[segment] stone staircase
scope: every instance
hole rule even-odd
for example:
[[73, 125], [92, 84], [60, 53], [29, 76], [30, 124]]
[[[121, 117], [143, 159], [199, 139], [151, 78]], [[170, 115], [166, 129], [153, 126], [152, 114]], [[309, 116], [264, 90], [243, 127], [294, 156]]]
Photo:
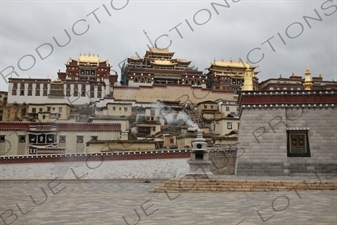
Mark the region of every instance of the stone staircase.
[[263, 192], [276, 191], [295, 190], [299, 190], [303, 191], [308, 190], [337, 190], [337, 181], [324, 181], [290, 180], [231, 180], [209, 179], [199, 179], [175, 178], [167, 181], [149, 192], [155, 193], [168, 192]]

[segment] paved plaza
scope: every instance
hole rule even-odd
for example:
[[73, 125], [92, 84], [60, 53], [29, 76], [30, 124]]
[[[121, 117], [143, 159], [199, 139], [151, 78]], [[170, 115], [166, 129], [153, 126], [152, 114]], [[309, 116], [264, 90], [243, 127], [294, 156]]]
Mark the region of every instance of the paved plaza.
[[148, 193], [162, 182], [147, 183], [112, 181], [55, 181], [0, 181], [0, 224], [19, 224], [32, 225], [42, 224], [49, 225], [68, 224], [72, 225], [83, 224], [115, 224], [119, 225], [128, 224], [148, 225], [153, 224], [157, 225], [218, 224], [242, 224], [301, 224], [305, 225], [314, 224], [337, 224], [337, 191], [295, 191], [244, 193], [246, 192], [200, 193]]

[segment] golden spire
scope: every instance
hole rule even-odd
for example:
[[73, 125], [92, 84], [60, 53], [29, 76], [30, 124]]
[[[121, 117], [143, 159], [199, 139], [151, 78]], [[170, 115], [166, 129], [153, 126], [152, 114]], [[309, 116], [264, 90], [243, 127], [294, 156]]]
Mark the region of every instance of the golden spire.
[[311, 90], [311, 88], [313, 85], [311, 79], [311, 72], [308, 66], [307, 67], [305, 73], [305, 77], [303, 85], [306, 91], [307, 90]]
[[319, 74], [319, 78], [322, 78], [322, 74]]
[[291, 77], [294, 77], [295, 75], [293, 71]]
[[252, 91], [253, 89], [253, 78], [254, 72], [249, 68], [251, 67], [248, 67], [245, 72], [244, 75], [244, 85], [243, 83], [242, 90], [245, 91]]
[[282, 74], [281, 73], [279, 78], [282, 78]]
[[232, 56], [230, 59], [230, 62], [232, 62]]

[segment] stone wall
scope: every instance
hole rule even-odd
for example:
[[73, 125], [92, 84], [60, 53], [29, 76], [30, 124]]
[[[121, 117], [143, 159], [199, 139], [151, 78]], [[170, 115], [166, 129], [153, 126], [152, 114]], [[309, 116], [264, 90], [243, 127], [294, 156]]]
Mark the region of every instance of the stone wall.
[[[114, 153], [82, 154], [51, 156], [14, 156], [0, 157], [0, 180], [28, 180], [65, 179], [73, 180], [80, 179], [167, 179], [184, 176], [190, 170], [188, 162], [190, 153], [186, 150], [174, 150], [170, 151], [126, 152]], [[235, 160], [236, 154], [235, 150], [226, 151], [218, 150], [212, 150], [209, 155], [212, 161], [211, 168], [212, 173], [216, 175], [229, 175], [234, 173]]]
[[135, 160], [102, 161], [88, 161], [62, 162], [50, 162], [28, 163], [20, 163], [0, 164], [0, 180], [29, 180], [60, 179], [67, 179], [71, 180], [82, 179], [157, 179], [167, 179], [182, 176], [189, 171], [189, 166], [187, 163], [187, 158], [179, 158], [177, 159], [157, 159]]
[[[236, 171], [236, 175], [288, 175], [300, 173], [330, 172], [337, 171], [330, 168], [332, 167], [337, 168], [337, 140], [337, 122], [336, 118], [337, 112], [337, 108], [298, 108], [290, 109], [280, 108], [274, 109], [268, 108], [244, 109], [241, 116], [238, 143], [238, 152], [241, 156], [237, 159]], [[287, 157], [287, 129], [308, 129], [308, 137], [311, 157]]]
[[116, 100], [133, 100], [139, 102], [156, 102], [157, 100], [176, 101], [180, 101], [180, 103], [195, 104], [199, 102], [209, 100], [214, 101], [221, 98], [225, 100], [235, 100], [232, 92], [228, 91], [213, 91], [209, 89], [202, 89], [199, 87], [181, 86], [178, 85], [174, 86], [163, 86], [143, 87], [139, 88], [135, 87], [114, 87], [114, 91], [113, 95]]
[[211, 151], [210, 154], [210, 159], [212, 162], [211, 166], [210, 167], [211, 172], [215, 175], [230, 175], [234, 174], [235, 170], [236, 155], [236, 151], [232, 150], [234, 151]]

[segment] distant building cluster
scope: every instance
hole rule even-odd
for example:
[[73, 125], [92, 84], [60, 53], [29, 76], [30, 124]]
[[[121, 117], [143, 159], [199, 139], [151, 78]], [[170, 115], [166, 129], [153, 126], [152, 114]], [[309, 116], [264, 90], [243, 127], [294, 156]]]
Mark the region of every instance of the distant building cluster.
[[[230, 61], [213, 61], [205, 73], [192, 66], [190, 60], [173, 58], [174, 54], [167, 49], [149, 48], [143, 57], [129, 57], [126, 64], [122, 66], [120, 83], [116, 73], [111, 74], [111, 66], [107, 60], [101, 61], [98, 55], [82, 55], [77, 59], [70, 58], [66, 63], [66, 71], [57, 73], [57, 79], [44, 78], [9, 78], [8, 92], [0, 92], [0, 155], [11, 155], [87, 153], [119, 151], [127, 150], [188, 149], [196, 136], [197, 131], [201, 131], [209, 147], [235, 145], [238, 141], [239, 132], [241, 125], [240, 116], [242, 112], [242, 93], [255, 93], [268, 91], [290, 91], [299, 92], [312, 90], [325, 91], [337, 89], [333, 81], [324, 81], [321, 75], [311, 78], [310, 69], [306, 69], [304, 78], [293, 74], [288, 78], [278, 77], [259, 82], [255, 68], [247, 63]], [[259, 99], [255, 99], [257, 105]]]

